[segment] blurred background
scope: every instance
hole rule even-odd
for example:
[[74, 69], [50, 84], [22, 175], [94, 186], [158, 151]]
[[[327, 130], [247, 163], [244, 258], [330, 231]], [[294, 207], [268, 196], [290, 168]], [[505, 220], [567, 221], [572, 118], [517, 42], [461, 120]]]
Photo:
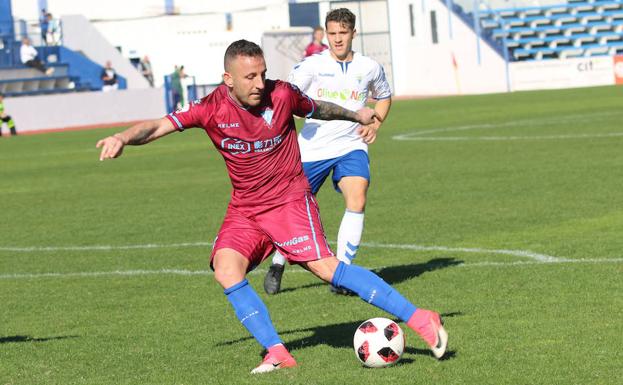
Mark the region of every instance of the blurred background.
[[[324, 23], [324, 15], [332, 8], [347, 7], [357, 15], [357, 33], [353, 49], [382, 62], [396, 97], [423, 97], [623, 84], [623, 1], [623, 0], [566, 1], [562, 0], [390, 0], [326, 1], [260, 0], [251, 1], [145, 0], [74, 1], [70, 0], [0, 0], [0, 91], [5, 97], [4, 104], [23, 132], [106, 126], [159, 117], [190, 101], [208, 94], [221, 81], [223, 52], [231, 42], [243, 38], [260, 44], [265, 51], [269, 78], [285, 79], [292, 66], [302, 59], [305, 46], [310, 43], [313, 28]], [[22, 54], [25, 37], [34, 48], [42, 67], [25, 64]]]

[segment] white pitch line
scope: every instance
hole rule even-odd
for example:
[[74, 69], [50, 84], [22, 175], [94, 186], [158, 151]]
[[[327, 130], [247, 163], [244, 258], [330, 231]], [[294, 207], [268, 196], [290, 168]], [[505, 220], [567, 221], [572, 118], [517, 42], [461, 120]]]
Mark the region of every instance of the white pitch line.
[[399, 135], [393, 136], [392, 139], [402, 141], [506, 141], [529, 140], [544, 140], [567, 139], [579, 139], [598, 138], [619, 137], [623, 137], [623, 132], [618, 132], [614, 133], [592, 134], [571, 134], [553, 135], [531, 136], [476, 136], [472, 137], [468, 136], [462, 137], [433, 137], [413, 136], [409, 136], [409, 134]]
[[22, 279], [45, 278], [60, 278], [83, 277], [121, 276], [135, 276], [158, 275], [182, 275], [186, 276], [201, 275], [210, 275], [214, 273], [212, 271], [202, 270], [162, 269], [161, 269], [159, 270], [124, 270], [89, 272], [77, 272], [61, 273], [57, 272], [39, 273], [24, 273], [6, 274], [0, 275], [0, 279]]
[[194, 242], [190, 243], [157, 244], [116, 245], [100, 245], [78, 246], [44, 246], [40, 247], [36, 246], [28, 247], [20, 247], [6, 246], [0, 247], [0, 251], [23, 252], [35, 252], [58, 251], [109, 251], [120, 250], [143, 249], [175, 248], [182, 247], [205, 247], [212, 246], [213, 242]]
[[422, 251], [434, 251], [457, 252], [468, 253], [491, 254], [511, 255], [514, 256], [529, 258], [539, 262], [555, 262], [567, 260], [565, 258], [557, 257], [525, 250], [490, 249], [457, 247], [433, 246], [426, 246], [410, 244], [392, 244], [370, 243], [362, 242], [361, 245], [367, 247], [376, 248], [399, 249]]
[[392, 139], [402, 141], [457, 141], [480, 140], [486, 141], [513, 140], [535, 140], [558, 139], [576, 139], [589, 138], [618, 137], [623, 136], [623, 132], [605, 133], [589, 133], [531, 136], [485, 136], [469, 137], [465, 136], [443, 137], [433, 137], [424, 135], [448, 132], [464, 131], [478, 129], [508, 128], [524, 126], [529, 127], [546, 124], [558, 124], [570, 122], [575, 123], [594, 123], [595, 119], [599, 117], [615, 116], [622, 114], [618, 111], [612, 112], [603, 112], [569, 115], [565, 117], [560, 117], [533, 119], [514, 120], [497, 123], [488, 123], [464, 125], [460, 126], [435, 128], [401, 134], [392, 136]]
[[457, 264], [457, 267], [463, 267], [467, 268], [472, 267], [507, 267], [518, 266], [533, 265], [556, 264], [582, 264], [580, 263], [590, 264], [623, 263], [623, 258], [581, 258], [579, 259], [564, 259], [560, 260], [543, 262], [534, 260], [535, 261], [524, 261], [502, 262], [487, 261]]
[[[537, 253], [525, 250], [490, 249], [457, 247], [433, 246], [427, 246], [412, 244], [387, 244], [372, 242], [362, 242], [361, 246], [373, 248], [398, 249], [421, 251], [438, 251], [487, 254], [494, 254], [509, 255], [533, 259], [542, 262], [562, 260], [563, 258]], [[116, 245], [69, 246], [33, 247], [0, 247], [0, 251], [21, 252], [43, 252], [66, 251], [110, 251], [121, 250], [144, 249], [174, 248], [187, 247], [211, 247], [213, 243], [209, 242], [193, 242], [189, 243], [157, 244]]]
[[[160, 270], [141, 270], [85, 272], [74, 272], [62, 273], [58, 272], [38, 273], [26, 273], [0, 274], [0, 280], [23, 279], [58, 278], [110, 277], [113, 276], [125, 276], [129, 277], [136, 276], [163, 275], [184, 276], [211, 276], [214, 272], [207, 270], [162, 269]], [[535, 260], [529, 261], [499, 262], [487, 261], [467, 263], [458, 263], [452, 267], [468, 268], [489, 267], [513, 267], [533, 265], [576, 264], [592, 264], [623, 263], [623, 258], [585, 258], [583, 259], [569, 259], [550, 261], [539, 261]], [[309, 273], [304, 269], [291, 269], [288, 274], [297, 273]], [[256, 269], [248, 274], [264, 274], [266, 269]], [[390, 266], [384, 266], [370, 268], [370, 270], [380, 270]]]

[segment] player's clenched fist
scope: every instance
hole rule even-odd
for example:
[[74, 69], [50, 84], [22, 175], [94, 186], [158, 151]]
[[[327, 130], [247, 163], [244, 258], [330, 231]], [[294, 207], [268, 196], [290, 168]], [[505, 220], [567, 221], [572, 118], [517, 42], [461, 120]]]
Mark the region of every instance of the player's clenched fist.
[[117, 134], [103, 139], [97, 142], [96, 148], [101, 148], [100, 157], [100, 161], [107, 159], [111, 159], [119, 157], [122, 154], [123, 148], [125, 144], [121, 138]]
[[357, 115], [359, 123], [363, 125], [373, 124], [375, 118], [380, 120], [380, 118], [374, 109], [368, 108], [369, 107], [365, 107], [357, 111]]

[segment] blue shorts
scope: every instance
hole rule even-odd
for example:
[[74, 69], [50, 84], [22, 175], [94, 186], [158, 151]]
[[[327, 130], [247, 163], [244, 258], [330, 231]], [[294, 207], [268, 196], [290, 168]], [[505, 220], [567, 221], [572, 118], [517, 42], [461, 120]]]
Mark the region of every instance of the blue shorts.
[[365, 178], [370, 183], [369, 159], [366, 151], [360, 150], [355, 150], [337, 158], [308, 162], [303, 162], [303, 166], [304, 172], [309, 182], [313, 194], [317, 193], [331, 171], [333, 171], [332, 178], [334, 189], [339, 192], [341, 192], [338, 186], [338, 182], [344, 177], [351, 176], [359, 176]]

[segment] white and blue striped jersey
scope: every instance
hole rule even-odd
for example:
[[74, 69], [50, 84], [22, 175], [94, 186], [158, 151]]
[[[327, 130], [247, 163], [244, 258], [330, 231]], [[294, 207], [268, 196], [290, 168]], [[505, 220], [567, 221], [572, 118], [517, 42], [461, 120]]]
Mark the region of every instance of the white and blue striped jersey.
[[[382, 66], [371, 58], [354, 52], [352, 62], [340, 62], [331, 57], [330, 50], [326, 50], [321, 53], [308, 57], [294, 67], [289, 76], [288, 81], [296, 85], [309, 96], [316, 100], [332, 102], [350, 110], [356, 111], [364, 107], [368, 98], [379, 99], [391, 98], [391, 90]], [[307, 119], [298, 137], [303, 162], [308, 162], [336, 158], [352, 151], [361, 149], [367, 152], [367, 145], [356, 132], [359, 123], [347, 121], [330, 121]]]

